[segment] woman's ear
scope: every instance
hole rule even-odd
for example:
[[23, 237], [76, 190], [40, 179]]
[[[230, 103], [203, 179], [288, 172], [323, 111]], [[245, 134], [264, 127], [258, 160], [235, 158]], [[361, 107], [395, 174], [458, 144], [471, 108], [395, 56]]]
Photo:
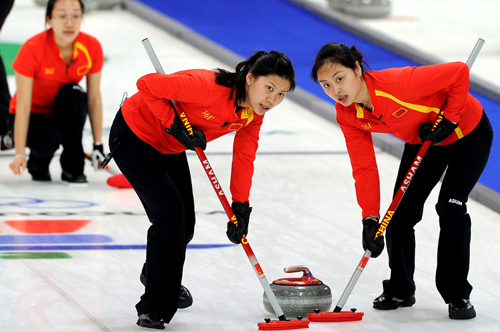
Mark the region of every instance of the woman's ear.
[[254, 77], [252, 72], [251, 70], [247, 73], [246, 78], [247, 85], [251, 85], [251, 84], [254, 79]]
[[357, 76], [361, 78], [362, 76], [362, 70], [360, 65], [358, 61], [356, 61], [356, 67], [355, 72]]

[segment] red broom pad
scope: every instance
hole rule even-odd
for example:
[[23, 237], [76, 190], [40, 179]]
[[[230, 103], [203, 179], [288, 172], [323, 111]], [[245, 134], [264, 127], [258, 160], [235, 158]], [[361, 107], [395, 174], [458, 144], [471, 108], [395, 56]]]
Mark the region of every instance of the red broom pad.
[[288, 320], [284, 321], [276, 320], [273, 321], [266, 319], [266, 322], [258, 323], [259, 330], [289, 330], [296, 329], [309, 328], [309, 321], [307, 320], [297, 320], [299, 319], [292, 320]]
[[343, 311], [340, 312], [327, 312], [311, 313], [307, 314], [309, 321], [318, 322], [336, 322], [355, 321], [361, 321], [364, 314], [363, 312]]

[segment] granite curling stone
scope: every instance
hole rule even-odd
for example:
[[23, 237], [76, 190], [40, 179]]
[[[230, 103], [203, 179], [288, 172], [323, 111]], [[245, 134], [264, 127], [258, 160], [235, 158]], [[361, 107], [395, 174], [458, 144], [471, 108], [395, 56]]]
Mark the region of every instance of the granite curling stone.
[[382, 18], [386, 17], [390, 14], [391, 10], [391, 0], [328, 0], [329, 7], [335, 11], [341, 11], [356, 17], [363, 18], [371, 19]]
[[[270, 286], [277, 299], [278, 302], [286, 317], [290, 319], [298, 316], [307, 317], [307, 313], [314, 313], [316, 309], [323, 311], [328, 311], [332, 304], [332, 296], [330, 288], [320, 280], [314, 277], [308, 268], [302, 265], [284, 268], [285, 273], [303, 272], [302, 278], [284, 278], [273, 281]], [[263, 298], [264, 307], [270, 314], [275, 314], [271, 304], [265, 292]]]

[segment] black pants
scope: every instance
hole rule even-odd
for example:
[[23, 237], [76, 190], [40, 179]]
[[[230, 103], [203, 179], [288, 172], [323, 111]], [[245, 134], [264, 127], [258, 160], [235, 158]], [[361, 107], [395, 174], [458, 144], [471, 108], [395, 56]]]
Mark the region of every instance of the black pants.
[[[7, 76], [4, 63], [2, 58], [0, 54], [0, 135], [6, 134], [8, 130], [9, 116], [9, 106], [11, 98], [10, 94], [7, 80]], [[2, 0], [0, 3], [0, 30], [4, 23], [6, 18], [10, 12], [14, 4], [14, 0]]]
[[[473, 132], [454, 143], [446, 146], [430, 147], [386, 230], [387, 247], [391, 272], [390, 279], [383, 282], [385, 292], [402, 299], [414, 294], [416, 289], [413, 277], [415, 268], [415, 239], [414, 226], [422, 219], [424, 203], [446, 170], [439, 194], [436, 210], [439, 216], [440, 229], [437, 258], [436, 282], [437, 289], [446, 303], [469, 298], [472, 288], [467, 278], [469, 269], [471, 233], [471, 220], [466, 207], [468, 197], [486, 166], [493, 138], [493, 131], [485, 112]], [[396, 193], [421, 146], [406, 144], [401, 162], [394, 192]]]
[[0, 136], [6, 134], [9, 128], [9, 108], [11, 97], [6, 76], [7, 76], [3, 60], [0, 54]]
[[63, 170], [68, 172], [73, 175], [79, 175], [83, 173], [84, 168], [85, 156], [82, 143], [83, 130], [87, 115], [87, 95], [78, 84], [65, 84], [61, 88], [55, 98], [52, 115], [48, 118], [41, 114], [31, 113], [27, 141], [27, 145], [30, 149], [30, 154], [28, 162], [28, 170], [30, 173], [39, 172], [48, 172], [50, 163], [54, 154], [62, 143], [63, 149], [60, 159], [60, 163]]
[[194, 202], [190, 172], [185, 152], [178, 154], [162, 154], [148, 144], [139, 139], [130, 129], [124, 119], [120, 110], [116, 116], [110, 131], [109, 148], [113, 153], [115, 162], [132, 186], [140, 199], [151, 223], [147, 236], [146, 262], [143, 271], [146, 277], [145, 291], [136, 307], [138, 315], [157, 311], [167, 323], [171, 320], [176, 311], [184, 264], [186, 248], [194, 233], [195, 219]]

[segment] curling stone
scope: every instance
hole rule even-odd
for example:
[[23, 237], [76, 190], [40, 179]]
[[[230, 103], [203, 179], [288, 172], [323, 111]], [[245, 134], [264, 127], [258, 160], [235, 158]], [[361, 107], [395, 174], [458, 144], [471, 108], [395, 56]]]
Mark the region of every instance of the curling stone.
[[341, 11], [354, 16], [362, 18], [383, 18], [389, 15], [391, 11], [391, 4], [390, 0], [328, 0], [329, 7], [334, 10]]
[[[285, 273], [303, 272], [302, 278], [284, 278], [273, 281], [270, 286], [273, 291], [282, 310], [287, 318], [291, 318], [299, 316], [307, 317], [307, 313], [313, 313], [317, 308], [321, 311], [328, 311], [332, 304], [332, 297], [330, 288], [320, 280], [314, 277], [308, 268], [302, 265], [283, 268]], [[271, 314], [275, 314], [271, 304], [266, 294], [264, 292], [263, 301], [265, 309]]]
[[391, 10], [391, 4], [389, 0], [353, 0], [345, 2], [343, 10], [347, 13], [361, 18], [381, 18], [385, 17], [389, 15]]
[[[99, 10], [101, 6], [109, 7], [109, 2], [112, 0], [82, 0], [83, 4], [84, 4], [85, 10], [86, 13], [99, 8]], [[40, 6], [46, 7], [48, 2], [48, 0], [34, 0], [35, 3]], [[119, 4], [119, 1], [115, 0], [115, 4]]]

